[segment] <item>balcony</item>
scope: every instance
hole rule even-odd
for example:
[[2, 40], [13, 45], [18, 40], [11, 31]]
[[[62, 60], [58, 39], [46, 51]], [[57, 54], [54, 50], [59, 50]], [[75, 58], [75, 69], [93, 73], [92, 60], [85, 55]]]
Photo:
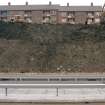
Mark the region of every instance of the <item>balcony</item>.
[[74, 18], [74, 15], [68, 15], [67, 18]]
[[28, 17], [26, 19], [25, 17], [25, 22], [28, 23], [32, 23], [32, 19]]
[[67, 23], [71, 24], [75, 24], [75, 21], [68, 21]]
[[99, 12], [95, 12], [95, 17], [100, 17], [101, 15], [101, 13]]
[[7, 20], [8, 22], [7, 17], [1, 17], [0, 20], [5, 21], [3, 22], [7, 22]]
[[50, 15], [52, 14], [46, 13], [44, 14], [43, 15], [43, 16], [48, 17], [52, 16]]
[[24, 22], [24, 19], [22, 15], [15, 15], [11, 18], [14, 18], [14, 21], [19, 22]]
[[48, 17], [52, 16], [50, 14], [46, 14], [47, 18]]
[[68, 24], [75, 24], [75, 20], [72, 18], [68, 18], [67, 21]]
[[50, 18], [44, 18], [42, 22], [43, 23], [50, 23]]
[[67, 19], [66, 18], [62, 18], [61, 22], [63, 23], [67, 23]]
[[28, 17], [28, 14], [24, 14], [24, 17]]
[[87, 24], [93, 24], [93, 22], [94, 24], [93, 19], [92, 20], [91, 18], [87, 20]]
[[30, 14], [24, 14], [24, 17], [32, 17], [32, 15]]
[[100, 18], [95, 18], [94, 22], [98, 24], [101, 22]]

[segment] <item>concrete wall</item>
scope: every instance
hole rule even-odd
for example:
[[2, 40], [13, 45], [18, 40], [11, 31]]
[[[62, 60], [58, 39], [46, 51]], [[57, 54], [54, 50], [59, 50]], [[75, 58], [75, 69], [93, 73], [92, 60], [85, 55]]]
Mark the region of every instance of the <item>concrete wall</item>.
[[27, 88], [8, 88], [6, 93], [4, 88], [0, 89], [0, 100], [3, 101], [3, 100], [9, 102], [7, 101], [11, 102], [9, 101], [16, 102], [22, 102], [20, 101], [27, 102], [49, 102], [47, 101], [55, 102], [53, 101], [60, 102], [88, 102], [103, 101], [101, 102], [105, 101], [105, 88], [60, 88], [59, 87], [58, 92], [56, 88], [29, 88], [31, 89]]

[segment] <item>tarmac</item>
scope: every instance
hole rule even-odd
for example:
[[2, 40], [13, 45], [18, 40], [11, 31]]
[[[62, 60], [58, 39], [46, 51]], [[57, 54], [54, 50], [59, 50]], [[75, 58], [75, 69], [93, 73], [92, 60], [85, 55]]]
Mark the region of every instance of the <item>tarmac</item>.
[[0, 105], [105, 105], [105, 103], [0, 103]]

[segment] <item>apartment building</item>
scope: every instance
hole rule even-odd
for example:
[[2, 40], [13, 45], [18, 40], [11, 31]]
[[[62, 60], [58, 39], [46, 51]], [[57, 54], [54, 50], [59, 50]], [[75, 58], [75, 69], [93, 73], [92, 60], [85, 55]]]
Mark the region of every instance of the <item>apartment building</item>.
[[69, 6], [69, 3], [67, 3], [67, 6], [61, 6], [58, 4], [53, 5], [50, 1], [48, 5], [29, 5], [27, 1], [25, 5], [11, 5], [10, 1], [8, 4], [9, 5], [1, 5], [0, 8], [0, 20], [8, 22], [8, 21], [17, 22], [21, 22], [36, 23], [40, 24], [44, 23], [48, 23], [57, 24], [57, 23], [62, 24], [89, 24], [100, 23], [101, 16], [102, 10], [102, 6], [94, 6], [92, 2], [90, 6]]
[[100, 6], [93, 6], [93, 4], [92, 2], [90, 6], [69, 6], [69, 4], [66, 5], [68, 6], [60, 6], [59, 9], [59, 16], [60, 14], [58, 21], [59, 19], [59, 23], [63, 23], [78, 24], [89, 24], [100, 23], [101, 16], [102, 12], [102, 7]]

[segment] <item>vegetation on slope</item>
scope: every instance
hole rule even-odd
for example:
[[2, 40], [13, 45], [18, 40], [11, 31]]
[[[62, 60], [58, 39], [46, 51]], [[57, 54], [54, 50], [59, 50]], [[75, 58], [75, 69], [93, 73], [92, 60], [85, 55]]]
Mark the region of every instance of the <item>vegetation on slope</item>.
[[59, 72], [63, 73], [70, 72], [104, 72], [105, 70], [105, 25], [69, 25], [67, 24], [63, 25], [57, 24], [59, 25], [45, 24], [36, 24], [16, 23], [8, 23], [0, 22], [0, 71], [3, 72], [23, 72], [21, 73], [28, 72]]

